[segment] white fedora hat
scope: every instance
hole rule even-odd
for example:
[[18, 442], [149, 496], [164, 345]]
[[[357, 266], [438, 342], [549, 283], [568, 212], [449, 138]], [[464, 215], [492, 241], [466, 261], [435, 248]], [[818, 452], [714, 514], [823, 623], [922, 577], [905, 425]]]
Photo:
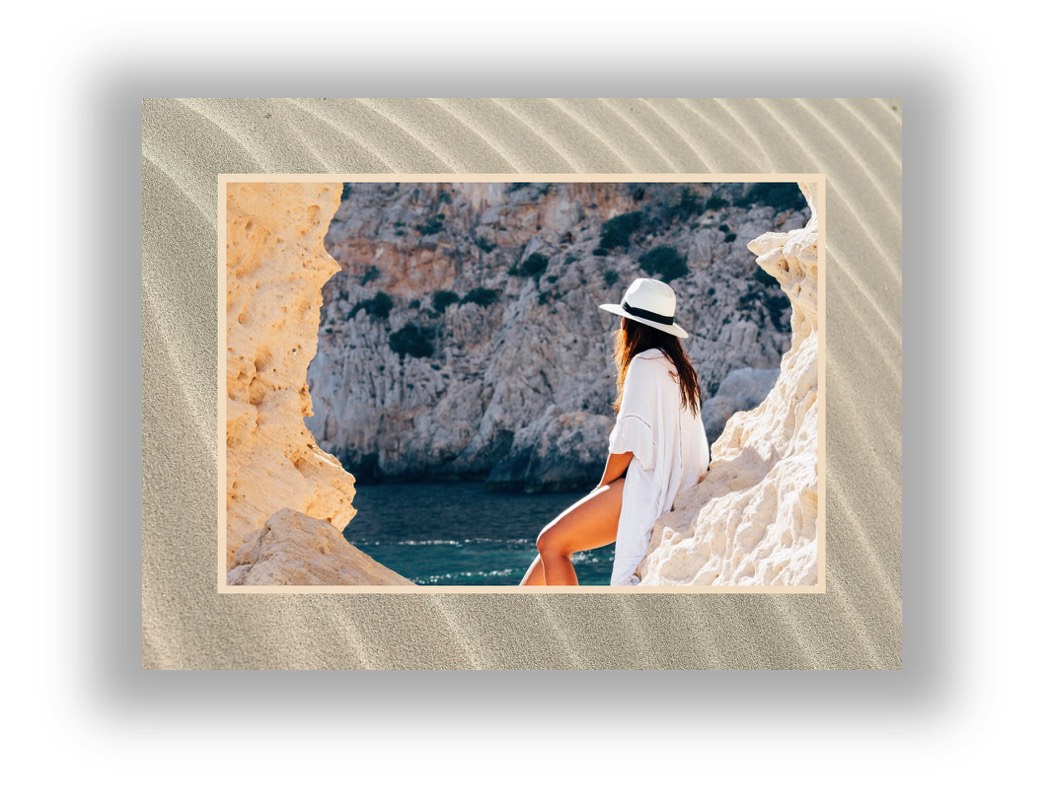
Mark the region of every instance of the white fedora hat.
[[675, 293], [669, 285], [654, 279], [636, 278], [625, 292], [620, 305], [612, 304], [601, 304], [599, 308], [657, 329], [681, 338], [686, 338], [689, 334], [674, 321], [676, 302]]

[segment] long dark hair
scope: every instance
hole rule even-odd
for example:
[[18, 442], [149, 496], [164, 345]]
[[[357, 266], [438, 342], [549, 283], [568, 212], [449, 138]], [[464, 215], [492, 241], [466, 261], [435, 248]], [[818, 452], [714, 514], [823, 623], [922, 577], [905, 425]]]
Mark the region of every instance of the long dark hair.
[[680, 384], [681, 404], [685, 409], [688, 405], [696, 416], [700, 410], [701, 393], [697, 375], [693, 365], [687, 356], [678, 337], [622, 316], [621, 326], [613, 332], [614, 346], [614, 360], [617, 366], [617, 397], [613, 405], [615, 413], [620, 410], [625, 380], [630, 363], [636, 354], [652, 348], [660, 349], [677, 370], [669, 373]]

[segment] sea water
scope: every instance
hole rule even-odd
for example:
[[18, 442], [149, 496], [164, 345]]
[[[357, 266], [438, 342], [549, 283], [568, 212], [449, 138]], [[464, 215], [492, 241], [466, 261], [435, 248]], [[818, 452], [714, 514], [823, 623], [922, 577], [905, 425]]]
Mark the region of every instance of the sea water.
[[[357, 484], [353, 505], [359, 511], [345, 529], [345, 538], [375, 560], [420, 585], [480, 585], [503, 586], [518, 585], [537, 553], [535, 540], [545, 525], [588, 493], [530, 494], [488, 491], [483, 483]], [[613, 565], [614, 544], [574, 554], [572, 560], [580, 585], [608, 585]]]

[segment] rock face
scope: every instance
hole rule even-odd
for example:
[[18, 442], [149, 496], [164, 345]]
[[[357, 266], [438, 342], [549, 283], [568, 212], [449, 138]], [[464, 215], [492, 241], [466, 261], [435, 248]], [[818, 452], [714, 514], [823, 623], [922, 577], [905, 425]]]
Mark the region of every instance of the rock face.
[[738, 412], [752, 409], [763, 401], [773, 386], [779, 373], [778, 369], [761, 369], [744, 368], [731, 371], [721, 383], [715, 395], [702, 403], [702, 416], [708, 439], [718, 439], [731, 416]]
[[322, 285], [340, 268], [323, 247], [323, 238], [340, 201], [341, 184], [238, 183], [227, 186], [227, 282], [226, 305], [227, 378], [226, 436], [227, 442], [227, 561], [230, 570], [236, 550], [278, 510], [286, 507], [327, 522], [341, 531], [353, 516], [354, 478], [343, 469], [336, 458], [320, 449], [303, 421], [313, 413], [306, 378], [309, 362], [316, 353]]
[[812, 185], [801, 185], [813, 213], [805, 229], [784, 233], [765, 233], [748, 244], [761, 267], [777, 279], [792, 303], [792, 347], [782, 357], [778, 379], [762, 403], [752, 410], [735, 414], [711, 448], [712, 460], [708, 473], [695, 489], [677, 499], [673, 509], [654, 525], [647, 556], [639, 568], [643, 585], [687, 584], [760, 585], [812, 585], [818, 581], [817, 560], [817, 343], [817, 222]]
[[313, 518], [289, 509], [282, 509], [269, 518], [263, 529], [249, 535], [234, 557], [234, 567], [228, 572], [227, 581], [228, 585], [410, 585], [414, 583], [380, 564], [349, 543], [331, 523]]
[[745, 245], [763, 232], [801, 228], [809, 216], [800, 193], [778, 195], [740, 185], [580, 183], [515, 184], [495, 183], [430, 184], [382, 183], [349, 186], [325, 242], [343, 269], [324, 287], [319, 349], [307, 376], [317, 412], [306, 423], [320, 443], [360, 479], [486, 477], [494, 486], [531, 490], [579, 489], [597, 483], [605, 459], [615, 388], [610, 333], [620, 321], [597, 308], [600, 303], [617, 302], [632, 279], [651, 274], [672, 284], [678, 295], [677, 321], [693, 334], [684, 342], [698, 370], [705, 397], [713, 396], [728, 373], [743, 368], [774, 370], [789, 344], [790, 305], [777, 283], [758, 269]]

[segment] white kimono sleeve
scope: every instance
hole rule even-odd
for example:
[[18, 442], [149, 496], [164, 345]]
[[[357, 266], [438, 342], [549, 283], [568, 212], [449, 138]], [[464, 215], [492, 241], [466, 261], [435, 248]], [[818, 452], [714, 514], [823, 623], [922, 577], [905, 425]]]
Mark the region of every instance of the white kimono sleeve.
[[641, 362], [633, 359], [626, 377], [620, 410], [609, 439], [609, 453], [632, 452], [646, 472], [652, 470], [655, 465], [656, 446], [653, 427], [655, 423], [657, 398], [655, 384], [650, 382], [650, 374], [642, 368]]
[[656, 384], [652, 383], [649, 371], [643, 369], [641, 363], [633, 360], [626, 378], [622, 403], [609, 443], [609, 453], [633, 452], [634, 459], [625, 475], [624, 495], [615, 548], [615, 559], [610, 584], [614, 586], [638, 584], [640, 579], [635, 575], [635, 569], [645, 556], [657, 501], [653, 494], [653, 470], [655, 466], [656, 448], [654, 433], [657, 393]]

